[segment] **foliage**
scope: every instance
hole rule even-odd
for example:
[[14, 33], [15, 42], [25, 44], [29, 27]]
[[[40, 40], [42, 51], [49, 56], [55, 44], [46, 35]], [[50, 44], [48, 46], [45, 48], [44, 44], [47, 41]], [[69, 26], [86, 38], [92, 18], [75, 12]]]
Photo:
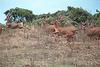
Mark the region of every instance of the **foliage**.
[[67, 12], [68, 11], [61, 10], [63, 11], [58, 11], [52, 14], [50, 15], [54, 17], [62, 16], [66, 16]]
[[100, 26], [100, 12], [98, 11], [95, 15], [94, 13], [94, 18], [96, 22], [96, 25], [99, 26]]
[[32, 21], [35, 16], [32, 12], [31, 10], [20, 8], [16, 7], [15, 9], [13, 8], [10, 9], [4, 12], [5, 16], [6, 15], [9, 13], [11, 13], [12, 17], [13, 17], [13, 21], [19, 20], [19, 19], [28, 21]]
[[70, 18], [74, 21], [79, 22], [77, 23], [84, 22], [87, 20], [88, 20], [92, 19], [92, 15], [88, 12], [85, 10], [81, 8], [77, 8], [71, 7], [69, 5], [67, 12], [67, 16], [69, 16], [69, 18]]
[[19, 19], [28, 21], [25, 23], [30, 24], [40, 25], [44, 22], [45, 22], [46, 19], [48, 23], [49, 23], [54, 20], [56, 19], [60, 19], [57, 17], [61, 16], [64, 16], [65, 17], [61, 22], [61, 26], [64, 26], [66, 24], [71, 25], [69, 24], [78, 25], [78, 23], [82, 22], [86, 22], [87, 20], [91, 21], [87, 23], [94, 22], [96, 22], [97, 25], [100, 24], [99, 20], [100, 22], [99, 18], [100, 20], [100, 11], [99, 10], [95, 10], [97, 11], [97, 13], [93, 15], [88, 12], [85, 10], [81, 8], [77, 8], [68, 6], [68, 10], [66, 11], [67, 10], [58, 11], [54, 13], [50, 13], [37, 15], [34, 15], [31, 10], [20, 8], [16, 7], [15, 9], [13, 8], [10, 9], [4, 12], [5, 16], [6, 15], [10, 12], [12, 15], [14, 21], [18, 20]]

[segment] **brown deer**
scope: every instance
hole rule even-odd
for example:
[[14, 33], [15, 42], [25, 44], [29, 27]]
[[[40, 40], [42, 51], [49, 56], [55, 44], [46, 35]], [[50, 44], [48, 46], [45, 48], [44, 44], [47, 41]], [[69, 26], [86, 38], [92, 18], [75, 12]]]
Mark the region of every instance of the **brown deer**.
[[43, 24], [43, 26], [46, 30], [46, 31], [50, 33], [51, 31], [51, 33], [54, 32], [55, 32], [55, 26], [53, 24], [49, 24], [46, 20]]
[[9, 28], [14, 29], [19, 28], [19, 29], [23, 28], [23, 22], [19, 22], [19, 21], [12, 23], [11, 14], [9, 12], [6, 18], [7, 22], [6, 23], [6, 27]]
[[91, 37], [89, 38], [93, 37], [100, 38], [100, 27], [95, 27], [88, 29], [87, 36]]
[[[55, 21], [55, 20], [50, 22], [50, 23], [49, 25], [46, 19], [44, 24], [46, 28], [46, 29], [48, 32], [52, 32], [55, 33], [56, 31], [55, 25], [53, 24]], [[56, 19], [60, 21], [63, 20], [64, 17], [62, 16], [60, 16]]]
[[55, 28], [54, 26], [55, 30], [55, 33], [66, 35], [64, 36], [67, 37], [68, 42], [72, 37], [73, 39], [73, 37], [75, 34], [77, 30], [74, 26], [62, 27], [59, 26], [59, 23], [57, 19], [53, 24], [54, 24]]
[[2, 28], [3, 30], [1, 23], [0, 25], [0, 33], [2, 33]]
[[14, 29], [19, 28], [19, 29], [23, 28], [23, 23], [8, 23], [7, 21], [6, 26], [8, 28]]

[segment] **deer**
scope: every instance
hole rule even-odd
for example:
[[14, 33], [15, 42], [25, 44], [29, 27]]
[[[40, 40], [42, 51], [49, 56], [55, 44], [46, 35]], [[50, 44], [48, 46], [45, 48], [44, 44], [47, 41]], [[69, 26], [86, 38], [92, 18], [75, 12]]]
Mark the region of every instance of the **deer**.
[[0, 25], [0, 32], [1, 34], [3, 29], [1, 23]]
[[55, 26], [53, 24], [49, 24], [46, 19], [43, 24], [43, 27], [47, 30], [45, 31], [51, 33], [55, 32]]
[[56, 34], [57, 32], [59, 36], [59, 34], [65, 35], [65, 36], [67, 39], [67, 41], [70, 41], [71, 37], [72, 39], [75, 34], [77, 30], [76, 27], [72, 26], [65, 27], [61, 27], [60, 28], [59, 23], [57, 19], [53, 24], [54, 24], [55, 32]]
[[10, 13], [9, 12], [6, 18], [7, 22], [6, 23], [6, 27], [9, 28], [14, 29], [19, 28], [19, 29], [23, 28], [23, 22], [21, 22], [17, 21], [12, 23], [12, 18], [10, 17], [12, 17]]
[[87, 36], [91, 38], [92, 37], [100, 38], [100, 27], [94, 27], [89, 29], [88, 28]]

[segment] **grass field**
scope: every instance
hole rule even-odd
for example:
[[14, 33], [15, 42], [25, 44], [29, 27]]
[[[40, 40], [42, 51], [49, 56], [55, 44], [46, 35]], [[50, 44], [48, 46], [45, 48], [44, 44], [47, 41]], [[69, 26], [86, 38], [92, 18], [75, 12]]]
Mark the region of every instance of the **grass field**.
[[100, 67], [100, 42], [99, 40], [91, 41], [93, 40], [88, 40], [82, 35], [85, 35], [79, 32], [79, 35], [81, 36], [77, 36], [76, 40], [75, 40], [72, 42], [67, 42], [65, 38], [56, 36], [51, 34], [46, 33], [42, 28], [36, 28], [38, 29], [34, 32], [31, 30], [23, 30], [25, 31], [19, 30], [10, 30], [6, 32], [1, 33], [0, 38], [0, 67]]

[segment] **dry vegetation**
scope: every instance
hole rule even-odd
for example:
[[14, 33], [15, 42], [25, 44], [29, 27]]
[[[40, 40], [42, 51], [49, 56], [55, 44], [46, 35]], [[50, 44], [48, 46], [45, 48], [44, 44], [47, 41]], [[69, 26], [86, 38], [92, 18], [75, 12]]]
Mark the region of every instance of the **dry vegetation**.
[[89, 40], [88, 39], [82, 32], [83, 31], [79, 31], [77, 35], [75, 40], [71, 42], [66, 42], [68, 41], [64, 38], [59, 36], [59, 37], [55, 35], [47, 33], [42, 28], [36, 27], [35, 33], [32, 29], [30, 29], [14, 30], [10, 30], [2, 33], [0, 36], [0, 67], [100, 67], [100, 41], [98, 40], [93, 41]]

